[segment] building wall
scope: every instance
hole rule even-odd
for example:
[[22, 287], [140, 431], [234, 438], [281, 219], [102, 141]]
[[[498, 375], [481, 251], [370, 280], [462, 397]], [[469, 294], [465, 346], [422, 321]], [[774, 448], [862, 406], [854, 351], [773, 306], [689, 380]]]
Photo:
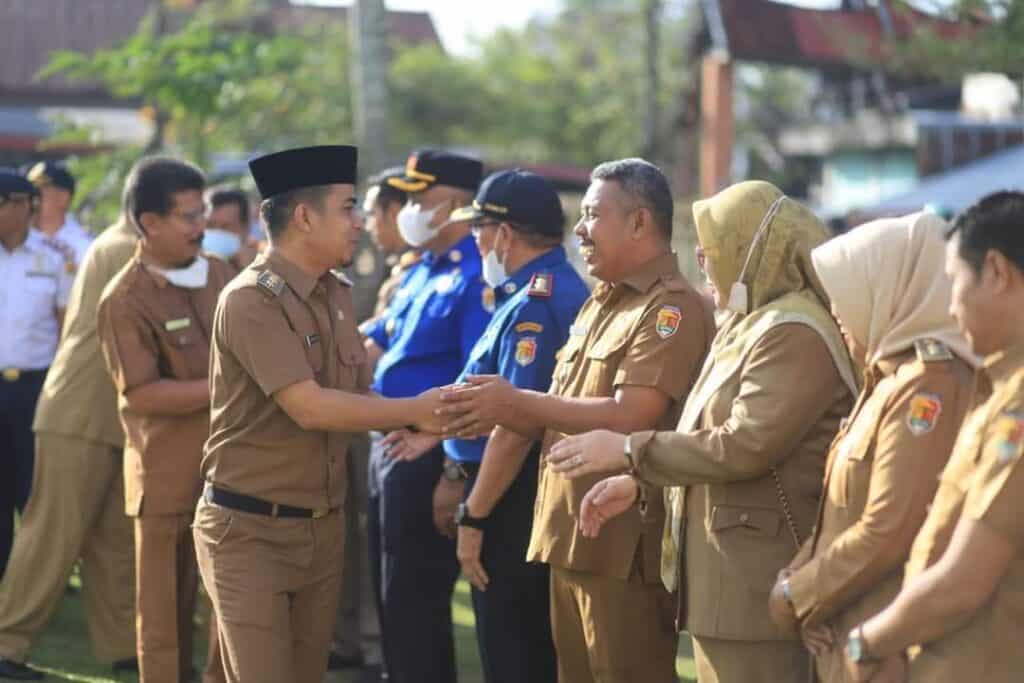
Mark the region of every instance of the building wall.
[[841, 215], [864, 206], [874, 205], [887, 198], [911, 190], [918, 182], [918, 168], [914, 149], [896, 149], [884, 150], [842, 150], [834, 152], [827, 157], [823, 169], [822, 208], [826, 215]]

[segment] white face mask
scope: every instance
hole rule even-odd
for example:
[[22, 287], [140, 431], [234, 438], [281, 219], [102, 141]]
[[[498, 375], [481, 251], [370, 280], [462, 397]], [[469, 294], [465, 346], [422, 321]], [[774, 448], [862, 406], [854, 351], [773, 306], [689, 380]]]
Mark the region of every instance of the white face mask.
[[173, 285], [188, 289], [200, 289], [206, 286], [208, 277], [209, 265], [208, 261], [202, 256], [198, 256], [188, 267], [168, 270], [152, 266], [147, 266], [152, 270], [165, 278]]
[[492, 249], [484, 258], [482, 262], [482, 277], [488, 286], [495, 288], [502, 284], [508, 277], [505, 267], [498, 258], [496, 249]]
[[224, 230], [213, 228], [207, 228], [204, 233], [204, 237], [202, 245], [203, 250], [214, 254], [224, 259], [230, 259], [240, 250], [241, 244], [241, 239], [236, 233]]
[[407, 243], [414, 247], [421, 247], [436, 236], [436, 231], [429, 225], [442, 204], [440, 204], [429, 210], [424, 210], [420, 204], [414, 204], [410, 202], [405, 204], [396, 217], [400, 234]]

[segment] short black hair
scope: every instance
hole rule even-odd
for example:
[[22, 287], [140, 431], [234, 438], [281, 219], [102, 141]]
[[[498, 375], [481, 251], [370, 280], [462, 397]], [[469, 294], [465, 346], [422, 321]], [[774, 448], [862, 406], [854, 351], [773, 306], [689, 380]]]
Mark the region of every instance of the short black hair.
[[243, 225], [247, 225], [250, 219], [249, 204], [249, 196], [239, 188], [222, 185], [210, 189], [207, 200], [211, 209], [215, 209], [225, 205], [235, 204], [238, 208], [239, 216]]
[[126, 180], [123, 192], [122, 203], [126, 215], [137, 230], [144, 235], [140, 218], [143, 213], [149, 212], [165, 216], [173, 209], [173, 194], [193, 190], [201, 192], [205, 189], [206, 180], [202, 171], [192, 163], [170, 157], [152, 156], [143, 158], [133, 166]]
[[1024, 193], [1013, 191], [1001, 191], [986, 196], [957, 216], [947, 234], [948, 239], [959, 236], [958, 252], [960, 257], [970, 265], [976, 273], [980, 273], [989, 250], [999, 251], [1019, 269], [1024, 272]]
[[379, 188], [376, 201], [381, 207], [386, 209], [396, 204], [401, 206], [405, 204], [409, 195], [404, 191], [391, 185], [387, 181], [391, 178], [405, 178], [405, 169], [401, 167], [392, 167], [381, 172], [371, 177], [367, 182], [367, 189], [376, 186]]
[[291, 219], [292, 214], [296, 206], [300, 203], [313, 204], [319, 211], [323, 206], [323, 199], [333, 185], [322, 185], [301, 188], [278, 194], [263, 200], [260, 206], [260, 215], [267, 227], [269, 234], [273, 237], [278, 237], [284, 233]]
[[638, 158], [629, 158], [603, 163], [594, 168], [591, 174], [591, 180], [615, 180], [623, 191], [635, 201], [638, 208], [645, 208], [650, 211], [657, 226], [667, 240], [671, 240], [673, 231], [674, 202], [668, 180], [659, 168], [646, 160]]

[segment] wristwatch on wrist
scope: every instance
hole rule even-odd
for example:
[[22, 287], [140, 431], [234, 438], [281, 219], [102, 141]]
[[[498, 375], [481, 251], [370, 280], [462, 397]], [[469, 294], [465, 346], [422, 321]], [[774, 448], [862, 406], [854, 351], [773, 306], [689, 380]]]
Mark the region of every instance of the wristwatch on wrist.
[[467, 504], [464, 502], [458, 505], [454, 519], [456, 525], [470, 527], [479, 530], [483, 530], [487, 518], [481, 518], [473, 517], [469, 512]]
[[442, 475], [445, 480], [453, 482], [468, 480], [469, 476], [465, 469], [457, 462], [446, 458], [443, 464], [443, 470]]
[[863, 626], [858, 626], [849, 633], [846, 645], [846, 654], [850, 661], [857, 664], [863, 664], [874, 660], [869, 653], [866, 641], [863, 636]]
[[629, 472], [632, 473], [636, 471], [636, 464], [633, 456], [632, 441], [632, 433], [626, 434], [624, 442], [624, 455], [629, 465]]

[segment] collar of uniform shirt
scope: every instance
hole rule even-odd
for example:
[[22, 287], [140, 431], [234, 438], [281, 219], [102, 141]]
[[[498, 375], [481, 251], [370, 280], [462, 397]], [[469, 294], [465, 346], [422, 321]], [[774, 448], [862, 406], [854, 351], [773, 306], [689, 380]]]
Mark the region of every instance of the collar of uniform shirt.
[[[564, 247], [558, 246], [526, 263], [514, 273], [503, 283], [495, 288], [498, 298], [502, 300], [513, 295], [529, 284], [534, 275], [539, 272], [551, 269], [565, 260]], [[509, 292], [506, 288], [509, 282], [515, 286]]]
[[[421, 262], [431, 268], [448, 263], [459, 264], [466, 258], [467, 254], [477, 253], [477, 248], [475, 242], [475, 238], [470, 234], [465, 237], [451, 247], [445, 252], [436, 256], [430, 251], [423, 251]], [[452, 257], [455, 252], [459, 253], [459, 257]]]
[[985, 372], [991, 380], [994, 388], [998, 388], [1014, 374], [1024, 363], [1024, 344], [1020, 344], [991, 354], [985, 358], [983, 365]]
[[674, 252], [668, 252], [652, 259], [639, 268], [636, 273], [623, 279], [621, 282], [642, 293], [646, 293], [662, 276], [675, 272], [678, 268], [678, 263]]
[[273, 272], [283, 278], [295, 294], [303, 301], [307, 300], [319, 281], [308, 274], [277, 251], [271, 250], [267, 258], [267, 262]]

